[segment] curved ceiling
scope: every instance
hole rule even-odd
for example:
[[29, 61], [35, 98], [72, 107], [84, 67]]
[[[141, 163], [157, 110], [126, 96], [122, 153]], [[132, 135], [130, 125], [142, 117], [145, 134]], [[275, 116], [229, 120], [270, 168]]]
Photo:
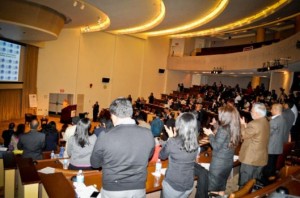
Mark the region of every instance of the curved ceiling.
[[[82, 32], [97, 31], [104, 31], [116, 33], [120, 30], [125, 30], [122, 33], [126, 34], [126, 30], [135, 28], [136, 32], [129, 32], [146, 36], [152, 36], [148, 33], [177, 28], [175, 32], [167, 32], [160, 35], [177, 37], [181, 34], [189, 32], [188, 36], [199, 36], [191, 34], [192, 33], [210, 30], [218, 30], [218, 28], [235, 23], [263, 12], [264, 14], [257, 18], [217, 32], [219, 34], [230, 32], [235, 32], [260, 26], [270, 28], [274, 28], [275, 24], [269, 23], [285, 18], [280, 25], [283, 26], [287, 25], [291, 26], [291, 21], [288, 17], [300, 14], [300, 0], [266, 0], [262, 1], [244, 0], [148, 0], [54, 0], [0, 0], [0, 9], [6, 7], [7, 11], [15, 14], [8, 16], [3, 11], [0, 15], [0, 37], [20, 41], [44, 41], [56, 39], [59, 35], [61, 28], [82, 28]], [[58, 17], [63, 18], [64, 22], [64, 26], [54, 31], [50, 28], [44, 28], [41, 24], [55, 25], [47, 16], [41, 16], [30, 9], [23, 9], [22, 12], [16, 10], [16, 6], [12, 6], [12, 3], [20, 3], [48, 10]], [[34, 17], [39, 19], [39, 24], [33, 23]], [[28, 21], [18, 21], [18, 18], [24, 18], [28, 18]], [[268, 9], [277, 4], [279, 7], [268, 11]], [[208, 31], [206, 36], [214, 33]], [[184, 29], [185, 25], [189, 28]]]

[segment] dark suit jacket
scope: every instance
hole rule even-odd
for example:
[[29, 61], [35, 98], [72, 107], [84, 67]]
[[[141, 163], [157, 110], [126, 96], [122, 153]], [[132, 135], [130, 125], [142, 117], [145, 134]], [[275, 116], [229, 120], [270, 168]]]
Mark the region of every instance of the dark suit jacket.
[[285, 109], [282, 113], [282, 117], [283, 116], [285, 120], [287, 125], [286, 134], [288, 136], [293, 125], [294, 119], [295, 119], [295, 115], [294, 114], [290, 108], [287, 108], [289, 109]]
[[43, 149], [45, 146], [45, 134], [36, 131], [36, 130], [32, 130], [20, 136], [18, 144], [18, 149], [23, 150], [23, 154], [22, 157], [25, 158], [31, 158], [34, 160], [36, 160], [43, 159], [42, 154]]
[[[268, 149], [268, 153], [271, 154], [280, 154], [283, 152], [283, 148], [284, 140], [285, 140], [284, 135], [286, 131], [286, 123], [282, 115], [279, 115], [273, 119], [270, 120], [270, 136]], [[288, 136], [287, 137], [288, 139]]]
[[257, 119], [256, 119], [248, 123], [247, 128], [245, 128], [243, 124], [241, 130], [243, 141], [240, 151], [239, 156], [239, 161], [242, 163], [254, 166], [264, 166], [267, 164], [268, 156], [268, 144], [269, 140], [270, 128], [269, 123], [265, 117]]

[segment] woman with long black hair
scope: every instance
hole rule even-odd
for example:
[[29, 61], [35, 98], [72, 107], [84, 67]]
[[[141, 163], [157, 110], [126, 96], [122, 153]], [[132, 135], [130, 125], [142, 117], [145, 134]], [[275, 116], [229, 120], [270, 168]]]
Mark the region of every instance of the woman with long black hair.
[[93, 169], [91, 168], [90, 159], [93, 150], [93, 148], [97, 139], [96, 135], [92, 134], [93, 135], [89, 135], [89, 131], [91, 124], [90, 120], [87, 118], [83, 118], [78, 122], [76, 126], [76, 130], [73, 136], [70, 137], [67, 143], [67, 153], [70, 157], [70, 160], [69, 169], [74, 170], [80, 170], [78, 169], [86, 170]]
[[168, 158], [169, 160], [168, 167], [165, 178], [162, 184], [163, 187], [162, 192], [163, 198], [184, 198], [188, 197], [191, 193], [193, 189], [194, 177], [194, 164], [197, 153], [198, 148], [197, 137], [198, 133], [197, 120], [193, 113], [183, 113], [176, 119], [175, 128], [173, 129], [166, 126], [165, 127], [167, 134], [168, 132], [169, 138], [166, 143], [162, 148], [160, 152], [159, 158], [163, 160]]

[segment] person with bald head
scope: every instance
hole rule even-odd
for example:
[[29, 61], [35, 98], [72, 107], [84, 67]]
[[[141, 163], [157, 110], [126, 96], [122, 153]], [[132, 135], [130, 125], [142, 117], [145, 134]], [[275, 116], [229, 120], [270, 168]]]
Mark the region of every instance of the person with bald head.
[[283, 153], [283, 146], [285, 142], [287, 142], [289, 135], [288, 131], [286, 130], [287, 126], [286, 122], [283, 116], [282, 115], [282, 110], [283, 108], [281, 104], [273, 104], [271, 110], [272, 117], [271, 118], [269, 123], [270, 125], [270, 135], [268, 147], [268, 161], [267, 165], [263, 168], [263, 179], [266, 183], [267, 182], [269, 177], [274, 176], [276, 173], [276, 165], [278, 156]]
[[43, 149], [45, 146], [45, 134], [38, 131], [39, 122], [36, 120], [32, 120], [30, 124], [30, 131], [20, 136], [19, 141], [17, 145], [18, 149], [23, 151], [22, 157], [25, 158], [31, 158], [34, 160], [38, 160], [43, 159], [42, 153]]

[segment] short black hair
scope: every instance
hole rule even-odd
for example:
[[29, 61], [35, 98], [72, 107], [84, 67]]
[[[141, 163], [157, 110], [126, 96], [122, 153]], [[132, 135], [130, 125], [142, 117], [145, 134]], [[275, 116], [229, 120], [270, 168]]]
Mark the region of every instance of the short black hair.
[[8, 128], [10, 129], [14, 129], [15, 125], [16, 124], [12, 122], [11, 124], [10, 122]]

